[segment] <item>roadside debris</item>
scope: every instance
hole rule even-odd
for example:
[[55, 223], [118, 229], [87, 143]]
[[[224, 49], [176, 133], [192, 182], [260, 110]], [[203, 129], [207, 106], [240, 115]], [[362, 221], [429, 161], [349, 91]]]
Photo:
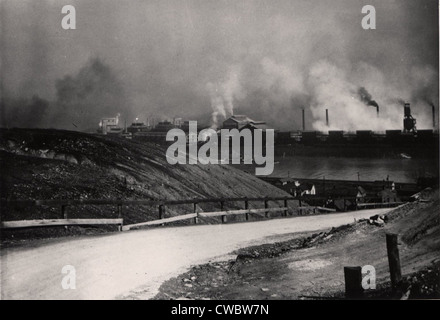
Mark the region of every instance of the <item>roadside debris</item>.
[[388, 220], [387, 216], [383, 215], [374, 215], [369, 218], [368, 222], [370, 225], [383, 226], [386, 222], [387, 224]]

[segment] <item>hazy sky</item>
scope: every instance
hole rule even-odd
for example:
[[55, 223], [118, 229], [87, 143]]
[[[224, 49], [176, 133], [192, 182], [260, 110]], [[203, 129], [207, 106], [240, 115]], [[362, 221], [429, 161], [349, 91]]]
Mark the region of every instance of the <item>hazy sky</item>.
[[[419, 128], [432, 128], [430, 102], [438, 108], [438, 2], [433, 0], [268, 0], [264, 1], [174, 0], [93, 0], [0, 0], [1, 37], [0, 44], [4, 118], [23, 126], [45, 126], [86, 129], [97, 125], [101, 116], [114, 116], [118, 111], [129, 122], [135, 117], [205, 119], [208, 123], [213, 115], [246, 114], [251, 118], [268, 121], [274, 128], [295, 130], [301, 128], [301, 108], [307, 109], [307, 129], [325, 130], [325, 109], [329, 108], [331, 129], [367, 129], [382, 130], [401, 127], [403, 115], [402, 101], [411, 102]], [[365, 30], [361, 28], [362, 7], [367, 4], [376, 6], [377, 30]], [[76, 30], [63, 30], [61, 8], [68, 3], [76, 8]], [[375, 118], [376, 109], [365, 104], [357, 92], [363, 87], [380, 106], [380, 119]], [[31, 116], [36, 110], [43, 114], [37, 121]]]

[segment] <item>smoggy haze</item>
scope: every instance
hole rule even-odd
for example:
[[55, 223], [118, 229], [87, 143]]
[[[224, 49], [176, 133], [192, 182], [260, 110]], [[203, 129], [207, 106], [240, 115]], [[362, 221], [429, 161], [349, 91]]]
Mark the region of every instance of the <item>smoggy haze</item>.
[[[306, 108], [307, 129], [325, 130], [325, 109], [329, 109], [331, 129], [363, 129], [382, 130], [402, 127], [402, 101], [410, 102], [419, 128], [432, 128], [431, 103], [438, 107], [438, 1], [393, 0], [367, 1], [339, 0], [195, 1], [75, 0], [45, 1], [1, 0], [1, 77], [3, 89], [2, 126], [52, 127], [87, 130], [97, 127], [100, 117], [113, 116], [119, 112], [129, 123], [135, 116], [144, 121], [146, 117], [167, 118], [180, 117], [214, 123], [233, 112], [266, 121], [276, 129], [293, 130], [301, 128], [301, 108]], [[374, 5], [377, 13], [377, 30], [365, 30], [361, 28], [362, 5]], [[76, 7], [76, 30], [62, 30], [61, 25], [61, 8], [68, 3]], [[376, 108], [371, 100], [380, 105], [380, 118], [376, 119]]]

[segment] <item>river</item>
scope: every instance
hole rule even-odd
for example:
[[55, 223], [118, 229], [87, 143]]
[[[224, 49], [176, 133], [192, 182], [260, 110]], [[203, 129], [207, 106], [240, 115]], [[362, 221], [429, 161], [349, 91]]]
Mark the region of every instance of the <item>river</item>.
[[[287, 156], [285, 157], [276, 157], [275, 160], [274, 170], [271, 176], [278, 177], [287, 177], [320, 179], [324, 178], [331, 180], [357, 180], [370, 181], [388, 179], [396, 182], [407, 183], [416, 183], [418, 176], [437, 176], [439, 171], [438, 159], [391, 159], [353, 158], [319, 157], [297, 156]], [[248, 166], [240, 165], [241, 169], [251, 172], [255, 171]]]

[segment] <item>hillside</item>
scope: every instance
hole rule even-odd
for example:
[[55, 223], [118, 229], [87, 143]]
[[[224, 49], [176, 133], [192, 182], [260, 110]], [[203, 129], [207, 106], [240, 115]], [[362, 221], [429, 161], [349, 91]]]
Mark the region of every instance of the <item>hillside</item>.
[[[366, 292], [366, 297], [376, 299], [399, 299], [403, 298], [415, 299], [440, 298], [440, 210], [439, 189], [422, 192], [423, 201], [408, 203], [392, 210], [387, 214], [388, 222], [381, 227], [369, 224], [367, 219], [360, 219], [353, 223], [310, 235], [292, 234], [287, 242], [283, 236], [280, 242], [248, 247], [234, 252], [236, 259], [228, 261], [214, 262], [193, 267], [189, 272], [180, 275], [164, 283], [155, 299], [175, 299], [179, 298], [200, 299], [255, 299], [259, 300], [272, 299], [337, 299], [344, 298], [344, 267], [371, 265], [375, 268], [377, 288]], [[394, 233], [399, 235], [399, 252], [403, 277], [400, 289], [395, 293], [391, 293], [388, 261], [385, 237], [386, 233]]]
[[[152, 143], [142, 143], [134, 141], [69, 131], [42, 129], [0, 129], [1, 195], [2, 199], [128, 199], [175, 200], [195, 198], [287, 196], [287, 194], [251, 175], [227, 165], [171, 165], [167, 163], [165, 156], [166, 147]], [[22, 219], [60, 218], [60, 208], [2, 208], [2, 220]], [[139, 222], [157, 218], [157, 208], [139, 207], [124, 207], [124, 223]], [[117, 208], [102, 206], [87, 206], [87, 209], [76, 207], [69, 209], [69, 216], [74, 217], [113, 217]], [[175, 207], [167, 208], [167, 215], [174, 215], [191, 210], [189, 208]], [[209, 210], [209, 204], [198, 210]], [[232, 202], [227, 206], [234, 207]]]

